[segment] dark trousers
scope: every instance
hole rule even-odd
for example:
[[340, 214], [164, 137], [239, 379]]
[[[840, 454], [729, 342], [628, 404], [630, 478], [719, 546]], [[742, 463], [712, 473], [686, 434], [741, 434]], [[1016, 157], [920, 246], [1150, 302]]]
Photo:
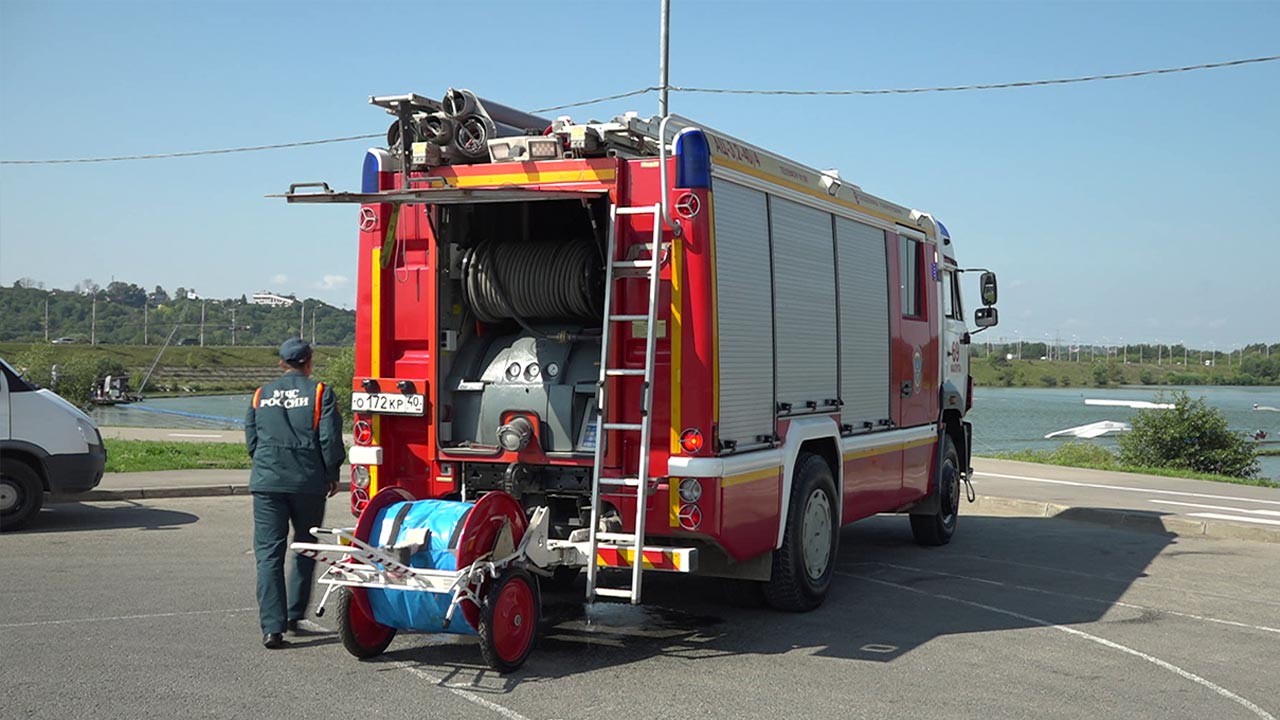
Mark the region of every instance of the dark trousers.
[[264, 634], [281, 633], [286, 630], [286, 620], [302, 620], [309, 602], [315, 561], [295, 554], [287, 592], [284, 577], [285, 559], [289, 552], [288, 530], [292, 523], [295, 542], [315, 542], [310, 528], [322, 525], [326, 499], [325, 495], [253, 492], [254, 550], [257, 567], [257, 590], [261, 627]]

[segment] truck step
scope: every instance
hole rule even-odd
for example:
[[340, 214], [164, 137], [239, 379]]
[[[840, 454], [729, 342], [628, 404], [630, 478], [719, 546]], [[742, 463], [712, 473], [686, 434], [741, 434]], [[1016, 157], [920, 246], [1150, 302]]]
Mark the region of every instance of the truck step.
[[628, 322], [647, 321], [649, 316], [642, 314], [619, 314], [617, 315], [610, 315], [609, 320], [615, 322]]
[[606, 369], [605, 376], [644, 376], [646, 371], [644, 369], [632, 368], [612, 368]]
[[598, 532], [596, 535], [597, 540], [603, 542], [623, 543], [634, 546], [637, 537], [631, 533]]
[[606, 430], [634, 431], [638, 432], [642, 430], [643, 425], [639, 423], [603, 423], [602, 428]]
[[639, 478], [631, 477], [600, 477], [599, 481], [601, 485], [621, 486], [632, 487], [639, 487], [640, 483]]
[[621, 589], [601, 587], [595, 587], [594, 594], [598, 596], [604, 597], [621, 598], [631, 600], [633, 596], [631, 589]]
[[615, 210], [618, 215], [637, 215], [648, 214], [652, 215], [659, 211], [652, 205], [647, 205], [649, 206], [617, 207]]

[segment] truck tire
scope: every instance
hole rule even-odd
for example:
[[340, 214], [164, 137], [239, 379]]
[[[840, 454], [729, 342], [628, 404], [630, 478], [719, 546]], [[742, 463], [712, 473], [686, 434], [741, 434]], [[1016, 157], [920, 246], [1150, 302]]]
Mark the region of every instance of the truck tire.
[[807, 612], [820, 606], [827, 596], [833, 574], [839, 539], [835, 485], [830, 467], [821, 456], [802, 452], [797, 460], [782, 546], [773, 552], [771, 578], [763, 586], [765, 600], [775, 609], [791, 612]]
[[38, 473], [25, 462], [6, 459], [0, 465], [0, 531], [14, 530], [20, 528], [34, 517], [43, 506], [44, 498], [42, 481]]
[[910, 523], [913, 536], [916, 543], [923, 546], [941, 546], [950, 542], [957, 526], [961, 478], [958, 454], [950, 435], [944, 434], [942, 460], [937, 477], [938, 511], [925, 515], [910, 515]]

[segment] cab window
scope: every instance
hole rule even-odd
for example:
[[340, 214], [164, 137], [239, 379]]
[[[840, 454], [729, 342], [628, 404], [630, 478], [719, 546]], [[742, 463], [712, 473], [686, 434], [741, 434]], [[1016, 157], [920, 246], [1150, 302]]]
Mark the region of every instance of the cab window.
[[947, 318], [955, 320], [963, 320], [963, 311], [959, 289], [959, 285], [955, 280], [955, 273], [947, 271], [942, 273], [943, 283], [942, 293], [944, 314]]
[[901, 310], [904, 317], [919, 318], [923, 315], [921, 297], [922, 284], [920, 280], [922, 243], [900, 235], [899, 257], [900, 261]]

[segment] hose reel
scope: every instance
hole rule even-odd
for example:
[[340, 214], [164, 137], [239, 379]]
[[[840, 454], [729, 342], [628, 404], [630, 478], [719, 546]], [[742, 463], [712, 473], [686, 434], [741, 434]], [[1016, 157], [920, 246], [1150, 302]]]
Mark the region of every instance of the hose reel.
[[462, 288], [463, 300], [478, 320], [488, 323], [515, 320], [524, 326], [528, 320], [601, 322], [603, 300], [603, 278], [600, 254], [589, 240], [544, 240], [528, 242], [507, 242], [485, 241], [467, 250], [462, 257]]

